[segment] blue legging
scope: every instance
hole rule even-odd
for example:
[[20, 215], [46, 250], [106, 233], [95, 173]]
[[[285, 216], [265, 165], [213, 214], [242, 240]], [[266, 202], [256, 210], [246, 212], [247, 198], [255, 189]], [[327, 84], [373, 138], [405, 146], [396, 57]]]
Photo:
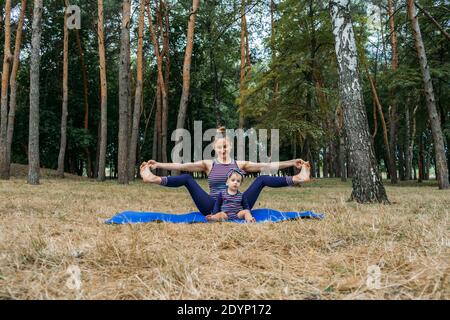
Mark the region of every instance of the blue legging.
[[[183, 174], [178, 176], [171, 176], [163, 177], [163, 185], [167, 187], [176, 187], [185, 186], [188, 190], [194, 202], [198, 209], [202, 214], [207, 215], [211, 213], [214, 207], [215, 199], [202, 189], [190, 174]], [[263, 175], [257, 177], [244, 193], [247, 198], [250, 209], [252, 209], [257, 199], [263, 188], [267, 186], [276, 188], [290, 186], [288, 181], [292, 183], [292, 177], [280, 177]]]

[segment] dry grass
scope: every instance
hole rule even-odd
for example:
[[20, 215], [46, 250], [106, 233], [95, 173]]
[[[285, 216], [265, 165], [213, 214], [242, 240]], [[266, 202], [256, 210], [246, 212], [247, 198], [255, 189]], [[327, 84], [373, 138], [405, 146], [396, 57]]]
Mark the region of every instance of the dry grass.
[[[0, 299], [277, 299], [449, 299], [450, 245], [449, 224], [450, 191], [438, 191], [434, 183], [426, 183], [419, 187], [413, 183], [402, 183], [395, 187], [386, 185], [392, 205], [361, 205], [345, 202], [350, 192], [350, 183], [345, 184], [335, 180], [317, 180], [305, 188], [265, 189], [256, 206], [282, 210], [311, 210], [328, 214], [324, 221], [306, 220], [269, 224], [243, 225], [224, 223], [181, 225], [157, 223], [115, 226], [105, 225], [103, 221], [118, 212], [126, 210], [183, 212], [196, 210], [186, 190], [145, 185], [139, 181], [122, 187], [113, 182], [99, 183], [85, 179], [43, 179], [40, 186], [28, 186], [23, 177], [0, 182]], [[81, 272], [81, 290], [73, 290], [65, 284], [70, 277], [66, 270], [71, 266], [78, 266]], [[379, 287], [375, 288], [368, 283], [368, 269], [371, 265], [380, 267]], [[242, 190], [250, 183], [248, 178]], [[206, 190], [206, 181], [200, 182]]]

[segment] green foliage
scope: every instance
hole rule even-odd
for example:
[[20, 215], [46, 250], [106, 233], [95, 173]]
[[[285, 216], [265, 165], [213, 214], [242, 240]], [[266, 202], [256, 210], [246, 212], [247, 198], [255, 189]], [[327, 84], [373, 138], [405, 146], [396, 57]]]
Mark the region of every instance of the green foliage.
[[281, 140], [290, 143], [294, 133], [302, 144], [308, 136], [318, 147], [325, 133], [324, 121], [329, 115], [333, 114], [337, 104], [333, 97], [336, 87], [331, 81], [337, 77], [335, 69], [326, 67], [325, 61], [330, 62], [330, 57], [334, 54], [330, 23], [327, 9], [322, 2], [285, 0], [278, 5], [276, 26], [274, 39], [267, 38], [265, 43], [273, 49], [270, 61], [261, 61], [253, 67], [247, 83], [248, 87], [242, 99], [245, 114], [252, 118], [257, 127], [280, 128]]
[[[240, 46], [240, 0], [220, 1], [201, 1], [196, 23], [191, 71], [191, 86], [186, 127], [191, 129], [194, 121], [202, 120], [204, 130], [220, 124], [233, 129], [238, 126], [239, 106], [242, 102], [247, 128], [280, 128], [283, 157], [290, 158], [293, 140], [300, 151], [306, 140], [315, 152], [322, 150], [336, 140], [335, 113], [339, 100], [337, 89], [338, 77], [327, 1], [297, 0], [276, 0], [275, 31], [271, 38], [269, 0], [247, 0], [247, 12], [252, 66], [246, 81], [246, 89], [243, 96], [239, 96]], [[398, 3], [395, 18], [399, 47], [399, 69], [393, 73], [390, 66], [391, 51], [386, 11], [382, 8], [383, 20], [383, 40], [380, 31], [369, 28], [369, 1], [352, 1], [352, 17], [360, 51], [365, 57], [370, 72], [376, 83], [378, 93], [387, 122], [390, 103], [396, 102], [399, 120], [399, 136], [405, 132], [405, 112], [417, 106], [417, 130], [414, 153], [417, 159], [417, 135], [429, 135], [427, 111], [425, 105], [422, 80], [409, 21], [403, 3]], [[84, 130], [84, 107], [82, 75], [74, 31], [69, 32], [69, 101], [67, 163], [80, 172], [81, 163], [86, 160], [85, 149], [89, 150], [92, 160], [96, 156], [100, 113], [98, 48], [97, 39], [97, 1], [70, 0], [71, 4], [80, 5], [82, 15], [82, 28], [80, 32], [88, 76], [89, 96], [89, 128]], [[40, 120], [41, 162], [44, 167], [56, 168], [59, 148], [62, 93], [63, 1], [46, 1], [44, 7], [41, 49]], [[104, 0], [105, 36], [108, 94], [108, 134], [107, 163], [114, 165], [117, 159], [118, 113], [118, 84], [121, 2], [116, 0]], [[448, 142], [450, 138], [450, 43], [429, 19], [420, 14], [420, 23], [438, 107]], [[191, 2], [167, 0], [170, 11], [170, 43], [169, 52], [171, 63], [169, 87], [169, 113], [168, 117], [169, 151], [172, 146], [169, 135], [175, 128], [182, 87], [182, 77], [187, 23]], [[32, 1], [28, 1], [18, 81], [17, 109], [12, 158], [14, 162], [27, 163], [29, 92], [29, 52], [30, 48]], [[155, 112], [154, 101], [156, 86], [156, 63], [147, 26], [144, 38], [144, 104], [140, 127], [141, 159], [151, 159]], [[443, 1], [422, 0], [418, 2], [448, 31], [449, 14]], [[360, 65], [364, 99], [371, 129], [373, 133], [373, 98], [365, 71]], [[132, 75], [136, 73], [135, 55], [137, 39], [138, 0], [133, 0], [133, 13], [131, 29]], [[385, 153], [381, 127], [378, 116], [378, 132], [374, 140], [377, 156], [381, 163]], [[12, 46], [14, 41], [17, 16], [12, 19]], [[4, 43], [4, 32], [0, 32], [0, 43]], [[13, 9], [19, 5], [19, 0], [13, 2]], [[402, 149], [405, 141], [399, 139]], [[4, 47], [0, 44], [0, 57]], [[376, 5], [381, 1], [372, 1]]]

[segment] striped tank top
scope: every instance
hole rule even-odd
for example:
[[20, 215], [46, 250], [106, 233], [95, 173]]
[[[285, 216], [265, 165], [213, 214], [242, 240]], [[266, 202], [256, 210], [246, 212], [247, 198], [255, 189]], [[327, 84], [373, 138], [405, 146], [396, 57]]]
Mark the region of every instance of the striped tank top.
[[239, 169], [238, 165], [234, 159], [228, 164], [223, 164], [214, 159], [213, 161], [211, 170], [208, 176], [208, 181], [210, 192], [210, 196], [217, 200], [218, 194], [223, 191], [227, 192], [226, 180], [227, 182], [227, 174], [229, 170], [235, 168]]

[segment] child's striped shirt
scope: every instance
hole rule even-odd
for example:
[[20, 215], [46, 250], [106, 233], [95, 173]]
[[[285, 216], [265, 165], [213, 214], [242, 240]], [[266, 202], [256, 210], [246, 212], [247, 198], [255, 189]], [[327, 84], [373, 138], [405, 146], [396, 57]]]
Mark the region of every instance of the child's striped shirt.
[[219, 193], [214, 207], [213, 214], [223, 211], [227, 214], [229, 219], [238, 219], [237, 214], [240, 211], [246, 209], [250, 210], [246, 196], [242, 193], [238, 191], [236, 194], [229, 194], [227, 189]]

